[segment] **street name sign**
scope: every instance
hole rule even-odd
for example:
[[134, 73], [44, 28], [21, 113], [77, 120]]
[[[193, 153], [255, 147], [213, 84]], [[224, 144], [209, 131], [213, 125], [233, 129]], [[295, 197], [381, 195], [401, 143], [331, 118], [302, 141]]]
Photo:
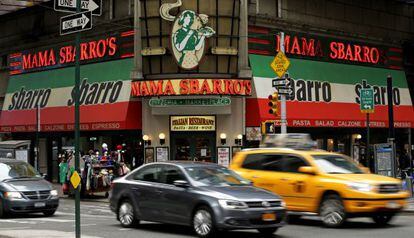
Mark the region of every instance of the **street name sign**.
[[291, 95], [293, 92], [292, 88], [285, 88], [279, 87], [281, 88], [277, 88], [278, 94], [283, 95]]
[[60, 21], [60, 35], [64, 35], [82, 31], [88, 30], [92, 28], [92, 16], [91, 12], [81, 12], [83, 13], [78, 13], [66, 16], [61, 18]]
[[278, 76], [280, 78], [283, 76], [289, 67], [290, 65], [290, 61], [282, 51], [281, 52], [280, 50], [271, 63], [270, 66]]
[[272, 86], [275, 87], [285, 86], [289, 86], [290, 81], [284, 78], [275, 78], [277, 79], [273, 79], [272, 82]]
[[375, 108], [374, 101], [374, 96], [373, 89], [371, 88], [362, 88], [360, 94], [360, 109], [362, 113], [374, 113], [374, 106]]
[[[91, 11], [93, 15], [97, 16], [101, 16], [102, 14], [102, 0], [81, 0], [81, 12], [84, 12]], [[77, 0], [54, 0], [54, 10], [64, 12], [71, 12], [73, 13], [77, 11], [76, 7], [77, 5]]]

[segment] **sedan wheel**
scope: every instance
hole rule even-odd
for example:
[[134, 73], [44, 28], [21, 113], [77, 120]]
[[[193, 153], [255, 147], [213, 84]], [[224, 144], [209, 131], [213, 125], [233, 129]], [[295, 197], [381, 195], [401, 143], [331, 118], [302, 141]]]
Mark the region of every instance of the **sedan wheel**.
[[341, 226], [345, 221], [346, 220], [346, 216], [344, 207], [340, 198], [338, 195], [329, 195], [324, 198], [320, 210], [320, 215], [325, 226], [330, 227], [332, 228]]
[[212, 237], [214, 233], [215, 229], [214, 227], [212, 214], [210, 209], [206, 207], [201, 207], [194, 213], [193, 220], [193, 228], [195, 232], [198, 236], [203, 238]]
[[140, 221], [136, 219], [133, 206], [129, 200], [124, 200], [119, 207], [118, 212], [118, 218], [120, 222], [123, 227], [131, 227], [136, 226], [139, 222]]

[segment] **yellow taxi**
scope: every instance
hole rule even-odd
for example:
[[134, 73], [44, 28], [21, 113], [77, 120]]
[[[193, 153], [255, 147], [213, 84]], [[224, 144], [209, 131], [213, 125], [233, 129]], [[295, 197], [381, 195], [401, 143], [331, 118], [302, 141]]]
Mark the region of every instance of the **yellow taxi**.
[[272, 147], [268, 148], [246, 149], [236, 154], [231, 164], [230, 168], [245, 178], [251, 180], [255, 186], [269, 190], [283, 197], [290, 215], [288, 219], [294, 219], [304, 215], [320, 215], [325, 226], [332, 227], [341, 226], [347, 218], [356, 217], [371, 217], [378, 225], [385, 225], [400, 211], [406, 206], [406, 200], [409, 196], [408, 192], [402, 189], [401, 180], [369, 173], [368, 169], [360, 166], [344, 155], [320, 150], [316, 150], [308, 147], [303, 148], [295, 147], [290, 142], [290, 148], [282, 148]]

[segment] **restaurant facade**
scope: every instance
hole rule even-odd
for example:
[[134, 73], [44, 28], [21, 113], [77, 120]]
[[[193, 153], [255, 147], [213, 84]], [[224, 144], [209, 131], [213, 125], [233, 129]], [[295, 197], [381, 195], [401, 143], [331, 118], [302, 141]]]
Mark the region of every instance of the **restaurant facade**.
[[[310, 133], [319, 148], [343, 153], [363, 161], [365, 154], [366, 114], [360, 112], [360, 93], [362, 88], [374, 88], [375, 111], [370, 115], [371, 143], [385, 143], [388, 137], [388, 118], [386, 80], [389, 75], [393, 80], [393, 93], [395, 137], [399, 150], [410, 147], [408, 138], [414, 124], [412, 101], [403, 66], [403, 52], [401, 45], [361, 38], [354, 39], [348, 35], [296, 29], [275, 20], [258, 21], [247, 0], [205, 1], [183, 0], [168, 4], [158, 1], [139, 1], [139, 14], [134, 15], [136, 27], [96, 34], [92, 37], [85, 37], [81, 45], [81, 93], [80, 104], [82, 150], [99, 149], [103, 142], [113, 147], [121, 143], [131, 150], [131, 159], [146, 163], [154, 161], [178, 160], [207, 161], [227, 165], [234, 154], [242, 148], [258, 146], [264, 135], [280, 132], [280, 115], [269, 114], [268, 96], [274, 92], [272, 81], [276, 76], [270, 65], [280, 48], [280, 31], [285, 33], [284, 44], [286, 56], [290, 59], [289, 80], [293, 93], [287, 97], [287, 132]], [[32, 149], [39, 135], [39, 168], [55, 177], [58, 160], [56, 153], [63, 148], [73, 147], [74, 113], [73, 87], [74, 81], [74, 44], [62, 42], [57, 44], [19, 50], [8, 54], [9, 82], [0, 119], [0, 131], [12, 138], [33, 140]]]

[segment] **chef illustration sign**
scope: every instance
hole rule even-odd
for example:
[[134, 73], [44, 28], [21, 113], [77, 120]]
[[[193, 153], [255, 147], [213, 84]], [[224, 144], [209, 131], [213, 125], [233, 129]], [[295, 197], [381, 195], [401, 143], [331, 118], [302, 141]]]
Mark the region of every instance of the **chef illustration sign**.
[[204, 55], [206, 44], [206, 39], [214, 35], [215, 31], [211, 27], [207, 26], [208, 20], [208, 16], [204, 14], [198, 14], [191, 10], [185, 10], [176, 17], [169, 14], [169, 11], [173, 8], [180, 7], [183, 3], [179, 0], [175, 3], [166, 3], [160, 6], [160, 14], [163, 19], [174, 22], [173, 25], [170, 38], [171, 44], [171, 50], [179, 66], [186, 70], [190, 70], [196, 68]]

